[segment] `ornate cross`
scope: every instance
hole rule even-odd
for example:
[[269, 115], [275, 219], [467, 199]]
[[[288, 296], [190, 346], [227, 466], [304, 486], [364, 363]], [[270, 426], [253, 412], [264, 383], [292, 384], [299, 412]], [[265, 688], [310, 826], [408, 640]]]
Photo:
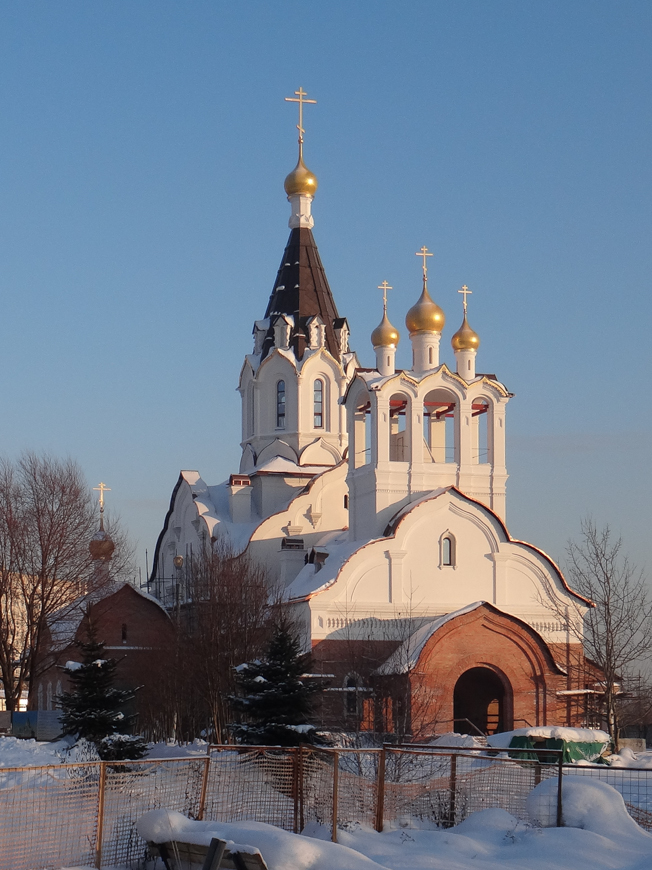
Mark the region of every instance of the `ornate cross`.
[[307, 103], [310, 104], [316, 104], [317, 100], [305, 99], [307, 93], [300, 87], [298, 91], [295, 91], [295, 97], [285, 98], [285, 101], [296, 102], [299, 104], [299, 122], [297, 126], [299, 133], [299, 144], [303, 144], [303, 134], [305, 131], [303, 128], [303, 105]]
[[100, 495], [99, 496], [99, 500], [100, 512], [103, 513], [104, 509], [104, 492], [112, 490], [101, 481], [98, 486], [94, 487], [94, 491], [99, 491]]
[[429, 252], [426, 246], [422, 246], [422, 248], [415, 255], [423, 258], [423, 273], [424, 281], [427, 281], [427, 262], [426, 258], [434, 255]]
[[463, 302], [464, 312], [466, 315], [467, 309], [467, 295], [472, 294], [472, 290], [471, 292], [466, 285], [463, 285], [461, 289], [457, 291], [463, 295]]
[[387, 306], [387, 290], [394, 288], [387, 283], [386, 279], [381, 285], [378, 285], [378, 289], [383, 290], [383, 299], [384, 311], [386, 314]]

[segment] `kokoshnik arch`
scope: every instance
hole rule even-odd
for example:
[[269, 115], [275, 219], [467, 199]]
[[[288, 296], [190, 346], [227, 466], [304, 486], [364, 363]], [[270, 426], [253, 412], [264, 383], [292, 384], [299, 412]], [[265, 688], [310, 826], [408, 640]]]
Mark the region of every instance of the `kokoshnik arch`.
[[324, 726], [426, 735], [449, 730], [486, 732], [542, 724], [591, 725], [585, 703], [598, 677], [584, 657], [574, 630], [554, 615], [548, 602], [553, 598], [572, 615], [592, 604], [573, 592], [552, 560], [533, 545], [512, 539], [505, 526], [506, 486], [505, 426], [510, 392], [495, 375], [476, 371], [480, 339], [467, 320], [467, 286], [462, 287], [463, 322], [451, 339], [453, 363], [440, 361], [440, 343], [446, 316], [429, 294], [427, 247], [416, 253], [423, 259], [420, 296], [404, 318], [414, 357], [411, 370], [397, 370], [394, 361], [400, 334], [388, 319], [387, 282], [383, 282], [383, 319], [371, 334], [376, 367], [363, 368], [350, 346], [348, 322], [338, 312], [313, 235], [312, 204], [319, 184], [303, 157], [303, 109], [306, 93], [296, 91], [299, 113], [299, 160], [284, 182], [290, 209], [290, 233], [263, 317], [253, 324], [253, 347], [241, 367], [238, 387], [242, 400], [242, 455], [239, 469], [220, 485], [207, 485], [196, 470], [181, 471], [156, 549], [149, 588], [168, 607], [184, 605], [192, 559], [219, 539], [266, 566], [272, 583], [280, 585], [322, 673], [330, 680], [321, 715]]

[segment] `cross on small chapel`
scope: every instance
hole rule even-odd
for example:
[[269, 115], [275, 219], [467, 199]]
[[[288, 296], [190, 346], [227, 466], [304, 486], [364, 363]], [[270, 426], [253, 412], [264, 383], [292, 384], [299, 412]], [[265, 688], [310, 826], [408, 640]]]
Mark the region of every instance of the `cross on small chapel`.
[[316, 104], [317, 100], [305, 99], [307, 95], [301, 86], [298, 91], [295, 91], [295, 97], [285, 98], [286, 101], [299, 103], [299, 122], [297, 126], [299, 133], [299, 143], [303, 144], [303, 134], [305, 131], [303, 128], [303, 104]]
[[383, 300], [384, 310], [386, 313], [387, 307], [387, 290], [394, 288], [387, 283], [385, 279], [380, 286], [379, 284], [377, 288], [383, 290]]
[[100, 512], [103, 513], [104, 511], [104, 492], [112, 490], [101, 481], [98, 486], [94, 487], [94, 491], [99, 491], [100, 495], [99, 496], [99, 500]]
[[472, 290], [471, 292], [466, 285], [463, 285], [461, 289], [457, 291], [463, 295], [463, 302], [464, 312], [466, 315], [468, 302], [467, 301], [467, 295], [472, 294]]
[[424, 281], [427, 281], [427, 262], [426, 258], [434, 255], [429, 252], [427, 246], [422, 246], [419, 252], [416, 252], [415, 255], [423, 258], [423, 273]]

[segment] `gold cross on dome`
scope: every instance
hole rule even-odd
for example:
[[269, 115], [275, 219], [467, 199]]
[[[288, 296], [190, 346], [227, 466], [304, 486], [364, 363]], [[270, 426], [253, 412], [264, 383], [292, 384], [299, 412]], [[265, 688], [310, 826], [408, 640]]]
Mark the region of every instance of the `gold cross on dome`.
[[383, 290], [383, 300], [384, 310], [386, 313], [387, 307], [387, 290], [394, 288], [385, 280], [384, 280], [381, 285], [378, 285], [378, 289]]
[[298, 91], [295, 91], [295, 97], [285, 98], [286, 101], [299, 103], [299, 122], [297, 126], [299, 133], [299, 143], [303, 144], [303, 134], [305, 131], [303, 128], [303, 104], [316, 104], [317, 100], [305, 99], [307, 95], [301, 86]]
[[429, 252], [427, 246], [422, 246], [419, 252], [416, 252], [415, 255], [423, 258], [423, 273], [424, 281], [427, 281], [427, 257], [431, 257], [434, 255]]
[[472, 290], [471, 292], [466, 285], [463, 285], [461, 289], [457, 291], [463, 295], [463, 302], [464, 312], [466, 315], [467, 309], [467, 295], [472, 294]]
[[99, 491], [100, 495], [99, 496], [99, 500], [100, 512], [104, 512], [104, 493], [107, 491], [112, 491], [102, 481], [98, 486], [94, 487], [94, 491]]

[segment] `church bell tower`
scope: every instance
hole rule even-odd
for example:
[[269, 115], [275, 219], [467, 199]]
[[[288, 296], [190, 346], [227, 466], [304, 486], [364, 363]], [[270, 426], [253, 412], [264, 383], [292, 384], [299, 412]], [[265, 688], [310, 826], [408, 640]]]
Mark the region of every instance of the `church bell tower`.
[[348, 443], [345, 412], [340, 400], [353, 376], [357, 361], [349, 346], [349, 329], [346, 319], [339, 315], [313, 235], [312, 203], [318, 186], [317, 178], [305, 165], [303, 153], [303, 107], [311, 102], [301, 87], [288, 101], [297, 103], [299, 111], [298, 162], [285, 180], [285, 192], [291, 208], [289, 223], [290, 232], [264, 316], [253, 324], [254, 348], [245, 358], [238, 388], [242, 398], [242, 454], [239, 472], [251, 479], [256, 512], [263, 517], [278, 509], [292, 491], [302, 487], [318, 472], [343, 460]]

